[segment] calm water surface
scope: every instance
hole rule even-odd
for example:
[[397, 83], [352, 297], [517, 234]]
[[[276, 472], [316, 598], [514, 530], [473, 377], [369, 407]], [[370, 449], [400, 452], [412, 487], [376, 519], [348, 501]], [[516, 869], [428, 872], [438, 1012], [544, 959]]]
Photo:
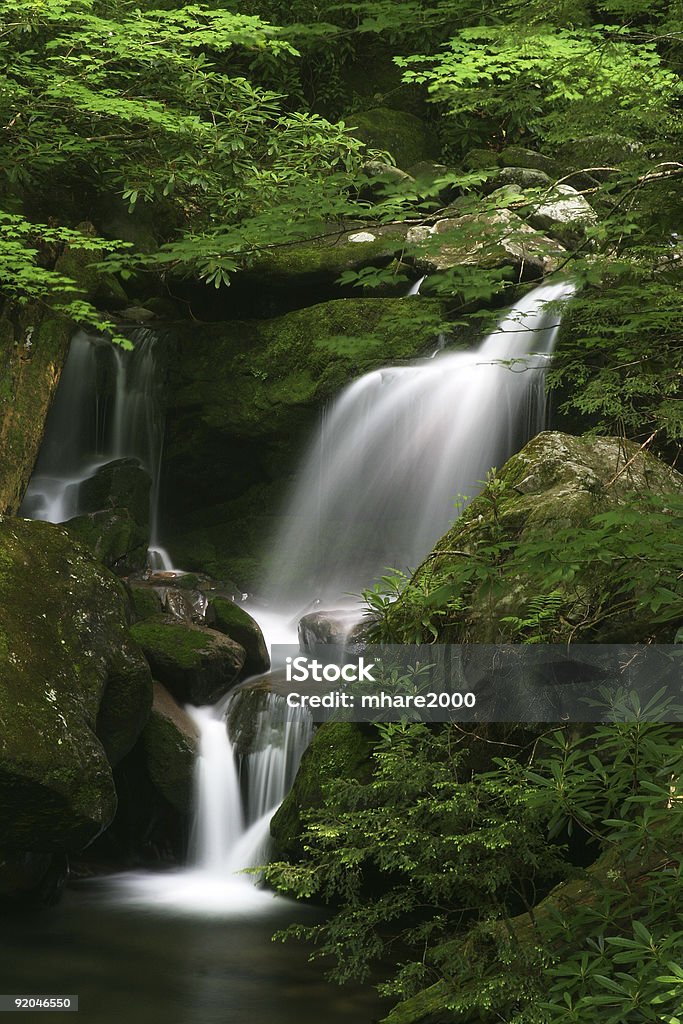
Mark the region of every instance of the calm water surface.
[[299, 942], [272, 942], [273, 931], [295, 920], [312, 924], [317, 918], [317, 911], [274, 898], [271, 906], [252, 916], [192, 916], [122, 903], [117, 882], [99, 879], [69, 890], [60, 906], [44, 911], [16, 913], [0, 919], [0, 993], [79, 994], [81, 1007], [77, 1014], [24, 1012], [7, 1015], [7, 1019], [79, 1021], [83, 1024], [247, 1024], [367, 1024], [387, 1013], [371, 988], [333, 986], [322, 979], [320, 966], [308, 964], [306, 950]]

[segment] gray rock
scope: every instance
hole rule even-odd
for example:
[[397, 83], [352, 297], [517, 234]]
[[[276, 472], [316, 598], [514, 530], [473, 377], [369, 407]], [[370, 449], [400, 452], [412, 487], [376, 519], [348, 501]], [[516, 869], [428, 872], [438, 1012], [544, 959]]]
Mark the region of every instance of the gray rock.
[[564, 251], [561, 245], [535, 231], [507, 209], [502, 209], [495, 212], [478, 215], [474, 214], [440, 220], [432, 228], [432, 239], [425, 243], [424, 252], [415, 257], [417, 266], [426, 273], [467, 265], [489, 268], [504, 266], [512, 267], [517, 275], [525, 279], [533, 279], [544, 275], [556, 267], [563, 257]]
[[552, 179], [558, 178], [561, 172], [558, 160], [520, 146], [510, 146], [503, 149], [499, 155], [499, 162], [502, 167], [525, 168], [543, 172]]
[[597, 215], [585, 198], [569, 185], [558, 185], [549, 196], [538, 205], [534, 204], [527, 218], [528, 223], [556, 238], [568, 246], [577, 245], [585, 236], [585, 229], [597, 223]]
[[552, 180], [548, 174], [539, 170], [523, 167], [504, 167], [492, 183], [496, 188], [503, 187], [507, 185], [515, 185], [522, 189], [540, 188], [544, 188], [552, 184]]

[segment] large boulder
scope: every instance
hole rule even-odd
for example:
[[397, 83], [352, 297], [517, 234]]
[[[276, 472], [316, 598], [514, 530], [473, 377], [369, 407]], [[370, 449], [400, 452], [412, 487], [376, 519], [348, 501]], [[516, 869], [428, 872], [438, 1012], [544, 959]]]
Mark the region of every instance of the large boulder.
[[65, 525], [69, 532], [89, 549], [97, 559], [118, 573], [123, 574], [143, 570], [146, 564], [149, 541], [150, 477], [135, 458], [121, 458], [105, 464], [79, 486], [78, 499], [81, 514], [69, 520]]
[[[627, 538], [628, 516], [618, 528], [612, 553], [590, 549], [594, 515], [636, 508], [635, 521], [644, 532], [653, 513], [647, 503], [648, 495], [666, 496], [683, 491], [683, 476], [624, 439], [545, 432], [538, 435], [503, 466], [496, 481], [473, 501], [418, 569], [406, 591], [389, 612], [389, 624], [398, 639], [412, 622], [423, 596], [444, 587], [449, 596], [446, 608], [439, 606], [434, 621], [440, 643], [500, 643], [532, 638], [552, 642], [638, 643], [661, 637], [645, 607], [617, 595], [625, 583], [618, 553]], [[582, 533], [591, 553], [588, 558], [575, 547], [568, 549]], [[647, 565], [648, 551], [639, 554], [638, 570]], [[564, 553], [565, 562], [552, 560], [553, 552]], [[675, 630], [675, 622], [666, 628], [667, 637]], [[534, 553], [533, 544], [548, 546]], [[517, 551], [527, 551], [523, 558], [515, 557]]]
[[206, 624], [224, 634], [242, 646], [247, 654], [243, 667], [243, 673], [245, 677], [262, 674], [270, 669], [270, 656], [261, 630], [256, 620], [237, 604], [224, 598], [217, 597], [209, 601], [206, 611]]
[[127, 509], [137, 523], [144, 527], [149, 521], [151, 481], [149, 475], [135, 458], [120, 458], [107, 463], [98, 468], [95, 473], [81, 484], [78, 493], [78, 505], [83, 513], [92, 513], [107, 509]]
[[559, 177], [560, 173], [560, 168], [556, 159], [529, 149], [519, 146], [507, 146], [498, 155], [498, 162], [502, 168], [526, 168], [543, 172], [552, 179]]
[[160, 620], [146, 620], [131, 626], [130, 633], [143, 650], [155, 677], [160, 680], [178, 701], [200, 705], [215, 703], [238, 679], [246, 658], [245, 649], [220, 632], [202, 627]]
[[88, 548], [96, 559], [117, 573], [123, 575], [143, 570], [147, 563], [148, 530], [138, 524], [126, 508], [118, 508], [83, 514], [68, 520], [64, 525], [72, 537]]
[[199, 731], [190, 717], [161, 684], [155, 682], [152, 710], [149, 720], [140, 738], [144, 749], [146, 768], [150, 779], [161, 794], [176, 810], [185, 815], [190, 815], [192, 808], [194, 771], [198, 748]]
[[398, 166], [403, 168], [412, 166], [420, 161], [439, 159], [440, 149], [435, 134], [422, 119], [413, 114], [385, 107], [377, 107], [350, 115], [346, 119], [355, 135], [363, 141], [369, 148], [387, 151], [393, 156]]
[[79, 851], [108, 826], [115, 812], [116, 798], [110, 764], [130, 750], [145, 725], [151, 705], [151, 679], [148, 665], [127, 633], [125, 593], [116, 579], [70, 539], [63, 529], [51, 524], [6, 518], [0, 520], [0, 814], [3, 825], [0, 848], [11, 854]]
[[531, 211], [527, 218], [529, 224], [559, 240], [565, 245], [571, 247], [579, 244], [585, 236], [587, 228], [597, 223], [597, 215], [586, 199], [575, 189], [568, 185], [557, 185], [549, 195], [543, 197], [541, 201], [533, 204]]

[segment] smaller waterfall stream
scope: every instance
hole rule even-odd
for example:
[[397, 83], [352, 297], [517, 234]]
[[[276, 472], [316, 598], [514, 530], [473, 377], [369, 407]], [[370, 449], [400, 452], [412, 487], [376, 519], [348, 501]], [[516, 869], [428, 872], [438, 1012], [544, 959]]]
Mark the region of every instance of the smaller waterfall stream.
[[157, 334], [145, 328], [133, 332], [133, 351], [126, 351], [101, 337], [78, 332], [72, 340], [59, 385], [46, 425], [44, 442], [20, 511], [24, 517], [60, 523], [80, 514], [79, 492], [82, 484], [108, 463], [123, 458], [136, 458], [151, 479], [149, 564], [152, 569], [172, 570], [172, 560], [158, 540], [159, 497], [164, 425], [155, 353]]
[[287, 710], [284, 699], [267, 691], [260, 695], [260, 707], [249, 721], [249, 753], [241, 755], [227, 731], [231, 708], [245, 696], [245, 689], [239, 688], [215, 706], [186, 708], [199, 731], [199, 751], [195, 771], [195, 818], [190, 845], [190, 868], [154, 875], [147, 873], [121, 876], [121, 897], [128, 902], [162, 910], [223, 915], [249, 914], [272, 907], [273, 895], [254, 887], [252, 875], [239, 874], [268, 860], [270, 820], [291, 787], [301, 758], [311, 739], [312, 725], [308, 712]]

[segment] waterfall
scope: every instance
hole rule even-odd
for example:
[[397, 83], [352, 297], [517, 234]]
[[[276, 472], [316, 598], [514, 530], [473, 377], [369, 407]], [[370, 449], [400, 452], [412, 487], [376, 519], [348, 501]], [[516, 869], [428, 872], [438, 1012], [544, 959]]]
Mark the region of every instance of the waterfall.
[[[200, 733], [200, 751], [196, 771], [196, 814], [191, 845], [191, 862], [200, 870], [217, 878], [264, 862], [267, 857], [270, 820], [291, 787], [302, 755], [310, 740], [312, 726], [309, 714], [299, 710], [292, 715], [283, 698], [267, 690], [257, 695], [259, 707], [252, 708], [251, 694], [239, 688], [215, 707], [187, 708]], [[247, 752], [240, 755], [230, 734], [231, 711], [246, 698], [250, 737]]]
[[[167, 911], [237, 916], [270, 909], [273, 896], [253, 885], [253, 876], [240, 873], [266, 862], [269, 854], [269, 826], [273, 815], [291, 787], [303, 754], [310, 741], [313, 726], [308, 712], [288, 709], [282, 696], [264, 690], [259, 692], [240, 687], [213, 707], [186, 707], [199, 732], [199, 753], [195, 767], [195, 813], [190, 844], [190, 866], [184, 870], [159, 874], [127, 874], [120, 877], [120, 896], [123, 901]], [[227, 730], [234, 710], [239, 713], [241, 700], [247, 701], [249, 739], [247, 752], [240, 753], [238, 740]]]
[[389, 567], [407, 569], [416, 566], [457, 516], [456, 508], [477, 495], [490, 467], [500, 466], [546, 423], [544, 376], [559, 326], [558, 309], [551, 304], [570, 296], [571, 284], [543, 285], [522, 299], [475, 350], [439, 353], [410, 365], [385, 367], [365, 375], [349, 385], [323, 415], [320, 429], [299, 472], [281, 532], [274, 543], [265, 593], [275, 606], [295, 608], [313, 600], [337, 603], [345, 594], [358, 593]]
[[[292, 642], [296, 621], [291, 610], [340, 599], [370, 584], [388, 566], [407, 568], [418, 564], [457, 515], [457, 508], [476, 495], [491, 466], [500, 466], [546, 423], [544, 376], [560, 324], [557, 303], [573, 294], [570, 283], [541, 286], [525, 297], [478, 347], [465, 351], [441, 351], [408, 365], [384, 367], [355, 380], [323, 414], [320, 428], [298, 475], [282, 529], [271, 553], [267, 611], [252, 608], [269, 641]], [[215, 707], [187, 708], [200, 734], [189, 869], [160, 876], [125, 876], [123, 898], [168, 909], [210, 913], [251, 913], [270, 899], [239, 872], [266, 860], [270, 819], [292, 784], [313, 729], [307, 712], [288, 709], [282, 697], [259, 686], [240, 686]], [[33, 517], [61, 521], [78, 513], [78, 486], [106, 462], [126, 455], [138, 458], [152, 478], [150, 565], [171, 565], [156, 537], [163, 426], [155, 376], [153, 332], [138, 331], [133, 353], [128, 354], [84, 333], [75, 336], [47, 427], [45, 442], [22, 510]], [[247, 737], [240, 735], [239, 721], [248, 721]]]
[[158, 569], [172, 569], [171, 558], [158, 541], [159, 491], [164, 425], [155, 355], [157, 335], [148, 329], [137, 329], [133, 335], [133, 350], [126, 351], [99, 336], [78, 332], [72, 340], [57, 392], [46, 423], [44, 439], [35, 468], [20, 510], [23, 517], [60, 523], [80, 514], [79, 495], [81, 485], [107, 463], [122, 458], [136, 458], [151, 477], [149, 566]]

